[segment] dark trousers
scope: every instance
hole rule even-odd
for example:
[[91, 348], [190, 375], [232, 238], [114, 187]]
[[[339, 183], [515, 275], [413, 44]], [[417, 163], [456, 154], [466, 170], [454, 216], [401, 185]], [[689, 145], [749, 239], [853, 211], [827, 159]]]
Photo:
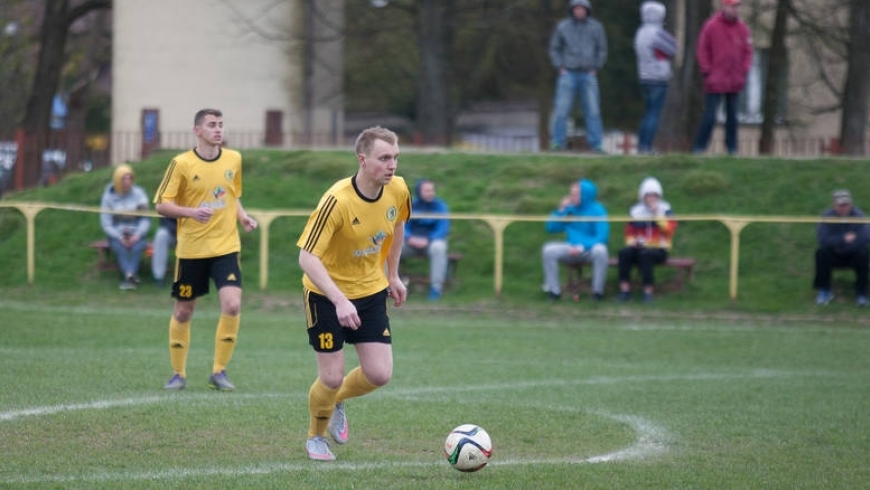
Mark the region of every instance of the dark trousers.
[[868, 280], [868, 267], [870, 267], [870, 251], [865, 247], [850, 253], [840, 253], [832, 248], [818, 248], [815, 255], [815, 268], [814, 289], [822, 290], [830, 290], [832, 271], [834, 267], [848, 267], [854, 269], [856, 277], [854, 287], [856, 295], [863, 296], [867, 294]]
[[654, 265], [663, 263], [667, 260], [668, 254], [667, 250], [659, 248], [625, 247], [619, 251], [618, 258], [618, 273], [620, 282], [628, 282], [630, 278], [631, 267], [636, 264], [640, 273], [643, 286], [650, 286], [654, 285]]
[[705, 96], [705, 108], [702, 119], [693, 147], [693, 152], [697, 153], [701, 153], [706, 150], [715, 125], [718, 108], [722, 99], [724, 98], [725, 113], [726, 117], [725, 128], [725, 140], [726, 148], [729, 154], [736, 154], [738, 149], [737, 134], [738, 125], [737, 118], [737, 103], [739, 94], [735, 93], [727, 93], [723, 94], [715, 93], [707, 93]]

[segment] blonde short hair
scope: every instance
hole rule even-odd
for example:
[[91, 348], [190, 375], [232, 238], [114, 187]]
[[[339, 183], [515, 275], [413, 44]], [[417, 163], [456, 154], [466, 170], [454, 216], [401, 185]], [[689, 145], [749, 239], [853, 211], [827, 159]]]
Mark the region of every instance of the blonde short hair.
[[363, 130], [356, 139], [355, 148], [356, 154], [368, 155], [372, 150], [375, 140], [381, 140], [393, 145], [398, 144], [398, 136], [391, 130], [379, 126], [375, 126]]

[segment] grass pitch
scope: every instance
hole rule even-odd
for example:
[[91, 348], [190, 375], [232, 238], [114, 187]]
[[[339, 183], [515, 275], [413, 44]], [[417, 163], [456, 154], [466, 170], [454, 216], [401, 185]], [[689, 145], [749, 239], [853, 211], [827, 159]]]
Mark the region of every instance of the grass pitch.
[[[296, 298], [277, 303], [252, 295], [247, 299], [238, 346], [228, 371], [239, 389], [229, 394], [207, 389], [217, 308], [213, 297], [203, 298], [194, 321], [186, 391], [170, 394], [161, 389], [169, 375], [167, 335], [171, 301], [167, 298], [146, 306], [115, 301], [0, 300], [2, 370], [0, 376], [0, 488], [187, 488], [302, 489], [355, 488], [377, 489], [525, 488], [687, 488], [860, 488], [870, 480], [866, 459], [870, 451], [870, 357], [870, 331], [845, 325], [830, 325], [654, 319], [642, 321], [523, 311], [460, 313], [413, 302], [393, 312], [395, 375], [390, 385], [347, 404], [352, 438], [346, 446], [333, 446], [337, 463], [309, 462], [303, 448], [307, 422], [306, 395], [316, 370]], [[480, 424], [492, 435], [496, 452], [488, 468], [466, 475], [450, 468], [441, 451], [446, 432], [462, 423]], [[348, 369], [357, 361], [349, 350]]]

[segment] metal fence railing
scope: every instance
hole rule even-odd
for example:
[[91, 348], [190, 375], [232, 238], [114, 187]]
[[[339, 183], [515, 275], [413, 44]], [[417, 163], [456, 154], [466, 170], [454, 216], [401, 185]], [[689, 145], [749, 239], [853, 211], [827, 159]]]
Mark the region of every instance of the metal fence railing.
[[[833, 222], [840, 223], [870, 223], [867, 218], [822, 218], [815, 216], [740, 216], [718, 215], [686, 215], [672, 217], [675, 221], [684, 222], [714, 221], [722, 223], [730, 232], [729, 298], [733, 304], [738, 298], [738, 276], [740, 256], [740, 234], [746, 226], [756, 223], [774, 223], [772, 224]], [[512, 224], [523, 222], [545, 222], [555, 219], [549, 216], [499, 215], [465, 213], [452, 213], [446, 216], [451, 220], [481, 221], [487, 224], [493, 232], [493, 291], [496, 296], [500, 296], [505, 282], [504, 269], [504, 230]], [[101, 213], [101, 207], [28, 202], [8, 202], [0, 201], [0, 208], [14, 208], [21, 212], [26, 220], [27, 242], [27, 278], [30, 285], [34, 283], [36, 264], [36, 216], [45, 209], [52, 209], [73, 212]], [[294, 217], [307, 218], [310, 214], [310, 210], [261, 210], [247, 209], [248, 214], [257, 219], [259, 225], [256, 232], [261, 234], [259, 257], [259, 286], [262, 291], [268, 289], [270, 252], [270, 226], [275, 219], [281, 217]], [[572, 217], [561, 219], [565, 221], [599, 221], [603, 219], [612, 222], [629, 222], [631, 217]], [[143, 212], [142, 215], [157, 217], [153, 212]], [[435, 215], [418, 214], [422, 218], [434, 217]]]

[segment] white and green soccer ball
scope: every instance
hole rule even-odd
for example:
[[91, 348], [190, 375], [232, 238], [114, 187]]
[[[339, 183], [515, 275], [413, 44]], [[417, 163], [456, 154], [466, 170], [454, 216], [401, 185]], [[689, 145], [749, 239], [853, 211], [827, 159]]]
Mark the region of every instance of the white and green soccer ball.
[[450, 465], [455, 469], [462, 472], [476, 472], [487, 465], [493, 453], [492, 441], [488, 433], [482, 428], [474, 424], [463, 424], [451, 430], [445, 441], [444, 448], [445, 456]]

